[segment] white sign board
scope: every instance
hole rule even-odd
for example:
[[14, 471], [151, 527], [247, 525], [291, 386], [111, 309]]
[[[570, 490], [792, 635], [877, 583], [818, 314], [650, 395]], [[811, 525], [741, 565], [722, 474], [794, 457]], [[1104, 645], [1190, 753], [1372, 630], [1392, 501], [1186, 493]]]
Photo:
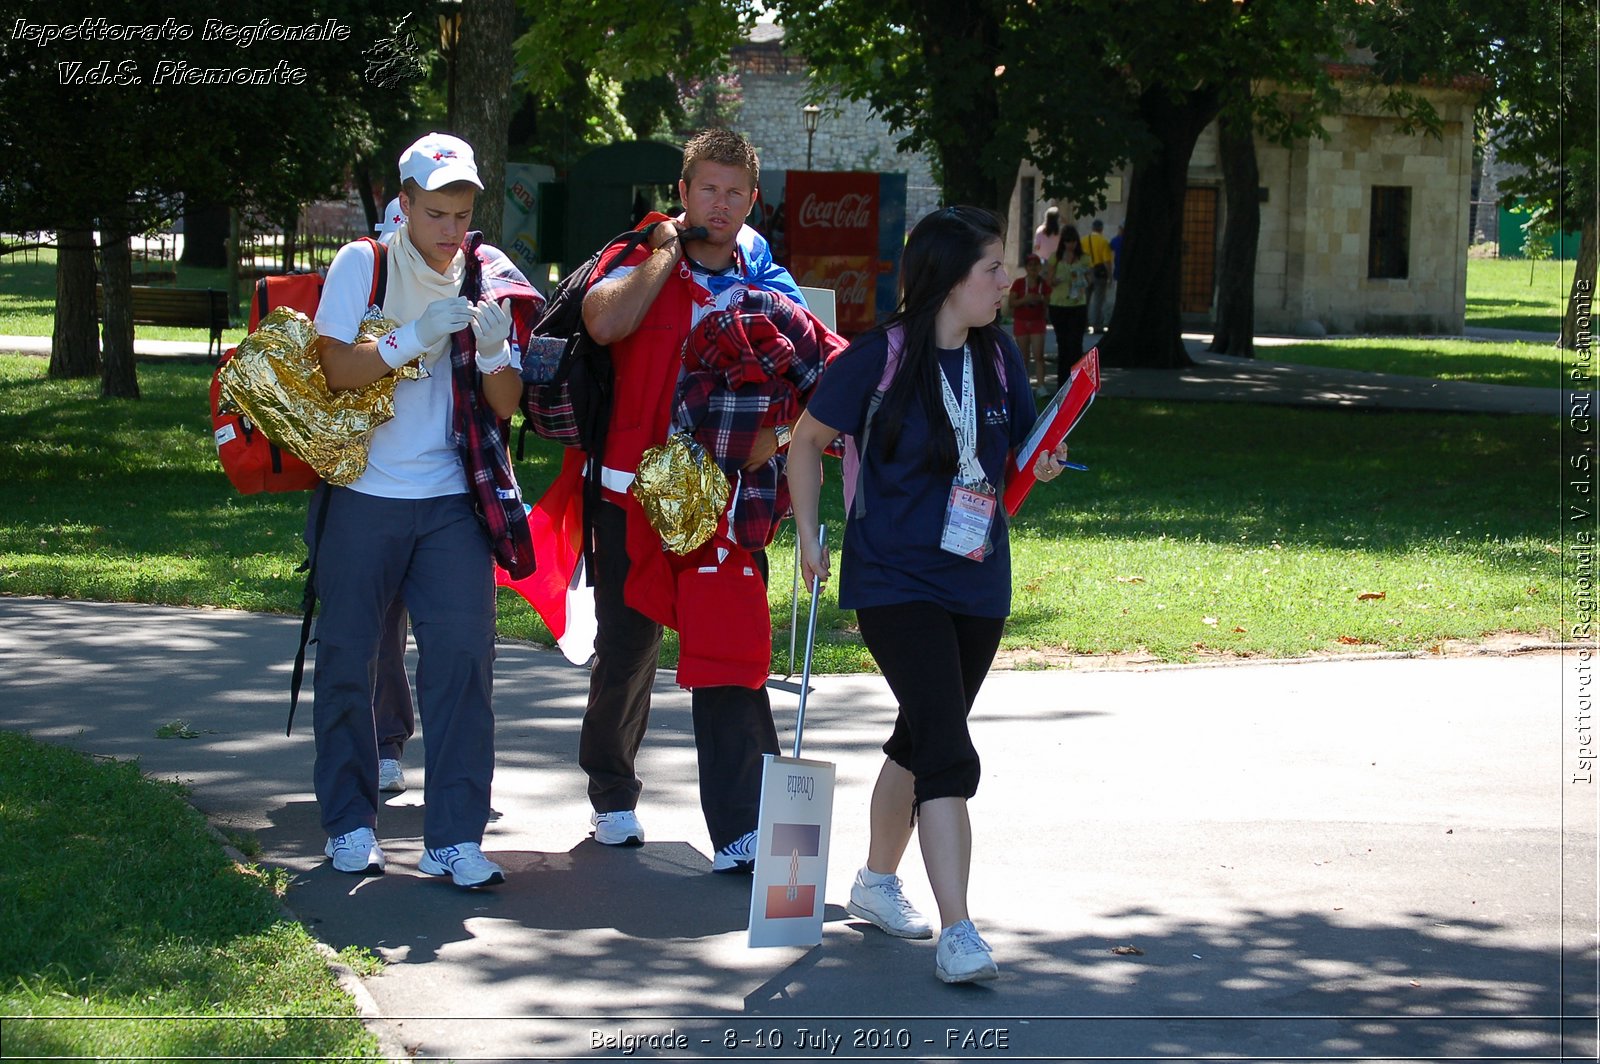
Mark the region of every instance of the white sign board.
[[806, 301], [807, 309], [823, 323], [830, 331], [837, 331], [836, 294], [834, 289], [803, 286], [798, 286]]
[[835, 774], [832, 763], [770, 755], [765, 755], [758, 830], [759, 846], [752, 885], [748, 946], [755, 947], [816, 945], [821, 943]]

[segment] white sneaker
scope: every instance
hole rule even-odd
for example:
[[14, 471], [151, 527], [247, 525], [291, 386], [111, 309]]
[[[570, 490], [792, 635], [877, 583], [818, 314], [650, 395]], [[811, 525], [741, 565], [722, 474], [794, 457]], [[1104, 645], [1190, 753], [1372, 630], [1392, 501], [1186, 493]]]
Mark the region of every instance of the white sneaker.
[[992, 980], [998, 976], [998, 969], [991, 955], [991, 950], [969, 919], [943, 929], [936, 951], [936, 976], [945, 983], [957, 983]]
[[329, 837], [325, 849], [325, 855], [331, 859], [335, 869], [345, 873], [363, 875], [383, 874], [386, 860], [372, 830], [364, 826], [335, 837]]
[[751, 831], [716, 852], [713, 858], [712, 871], [719, 873], [753, 873], [758, 849], [758, 836], [756, 831]]
[[610, 846], [642, 846], [646, 838], [642, 827], [633, 809], [591, 814], [590, 821], [594, 829], [593, 836], [597, 842]]
[[403, 764], [397, 759], [380, 759], [378, 778], [380, 792], [391, 793], [401, 793], [407, 790], [407, 785], [404, 775]]
[[892, 936], [913, 939], [925, 939], [933, 937], [931, 926], [902, 893], [902, 880], [892, 875], [874, 885], [867, 885], [862, 875], [866, 868], [857, 873], [851, 887], [850, 900], [846, 907], [848, 912], [873, 924]]
[[478, 843], [464, 842], [457, 845], [434, 849], [425, 849], [418, 865], [419, 870], [426, 874], [437, 876], [450, 875], [455, 885], [465, 888], [473, 888], [503, 883], [506, 878], [502, 869], [484, 856]]

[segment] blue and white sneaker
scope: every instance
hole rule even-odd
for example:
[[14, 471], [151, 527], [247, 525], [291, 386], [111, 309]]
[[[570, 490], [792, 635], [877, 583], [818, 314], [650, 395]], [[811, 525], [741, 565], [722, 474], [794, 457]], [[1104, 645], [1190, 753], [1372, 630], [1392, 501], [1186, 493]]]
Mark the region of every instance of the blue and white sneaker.
[[712, 871], [718, 873], [738, 873], [749, 874], [753, 873], [758, 849], [758, 836], [756, 831], [751, 831], [716, 851], [713, 858]]
[[384, 872], [386, 858], [371, 829], [362, 827], [328, 839], [325, 849], [325, 855], [330, 858], [335, 869], [344, 873], [360, 875], [378, 875]]
[[464, 842], [456, 845], [439, 848], [425, 849], [418, 865], [419, 870], [426, 874], [436, 876], [450, 875], [456, 886], [469, 889], [503, 883], [506, 878], [502, 869], [484, 856], [478, 843]]

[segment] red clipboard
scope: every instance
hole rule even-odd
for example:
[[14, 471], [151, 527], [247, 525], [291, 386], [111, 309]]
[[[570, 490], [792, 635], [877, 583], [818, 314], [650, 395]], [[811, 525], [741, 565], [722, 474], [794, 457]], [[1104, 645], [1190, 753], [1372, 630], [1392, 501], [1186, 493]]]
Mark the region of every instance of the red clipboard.
[[1003, 501], [1008, 515], [1015, 515], [1037, 480], [1032, 471], [1037, 455], [1044, 450], [1053, 450], [1073, 429], [1092, 403], [1100, 387], [1100, 371], [1097, 346], [1083, 356], [1071, 369], [1066, 383], [1041, 412], [1032, 432], [1026, 441], [1017, 449], [1004, 494]]

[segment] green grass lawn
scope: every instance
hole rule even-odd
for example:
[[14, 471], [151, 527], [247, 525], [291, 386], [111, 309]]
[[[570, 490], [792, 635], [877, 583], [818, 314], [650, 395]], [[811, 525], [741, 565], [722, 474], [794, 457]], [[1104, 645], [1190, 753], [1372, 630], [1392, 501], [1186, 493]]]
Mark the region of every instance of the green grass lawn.
[[1570, 261], [1547, 260], [1539, 262], [1517, 259], [1474, 258], [1468, 258], [1466, 323], [1469, 327], [1492, 328], [1558, 333], [1573, 275], [1574, 264]]
[[[1039, 490], [1013, 525], [1015, 602], [1005, 646], [1054, 653], [1146, 652], [1173, 661], [1220, 654], [1290, 656], [1351, 648], [1411, 650], [1499, 631], [1541, 633], [1559, 627], [1557, 422], [1547, 418], [1405, 414], [1102, 400], [1075, 434], [1074, 456], [1092, 467]], [[47, 382], [44, 359], [0, 356], [0, 478], [8, 487], [0, 517], [0, 593], [296, 612], [306, 495], [238, 496], [217, 468], [206, 409], [206, 368], [147, 364], [140, 367], [142, 401], [99, 401], [97, 382]], [[824, 592], [817, 669], [851, 672], [872, 667], [848, 614], [836, 609], [831, 588]], [[771, 549], [774, 640], [786, 665], [794, 541], [787, 531]], [[515, 594], [501, 592], [501, 635], [550, 642], [544, 627]], [[535, 497], [557, 471], [558, 451], [541, 443], [518, 469], [526, 493]], [[843, 509], [834, 478], [824, 490], [824, 519], [838, 533]]]
[[1414, 339], [1398, 337], [1371, 337], [1256, 347], [1256, 356], [1261, 359], [1316, 366], [1492, 384], [1544, 387], [1571, 387], [1571, 380], [1563, 380], [1563, 352], [1551, 343], [1505, 342], [1447, 339]]
[[[93, 758], [0, 731], [0, 830], [8, 855], [0, 870], [0, 1005], [6, 1058], [87, 1059], [378, 1059], [377, 1046], [303, 927], [279, 913], [287, 872], [230, 862], [177, 786], [145, 780], [135, 764]], [[351, 951], [345, 959], [370, 971], [374, 962]]]

